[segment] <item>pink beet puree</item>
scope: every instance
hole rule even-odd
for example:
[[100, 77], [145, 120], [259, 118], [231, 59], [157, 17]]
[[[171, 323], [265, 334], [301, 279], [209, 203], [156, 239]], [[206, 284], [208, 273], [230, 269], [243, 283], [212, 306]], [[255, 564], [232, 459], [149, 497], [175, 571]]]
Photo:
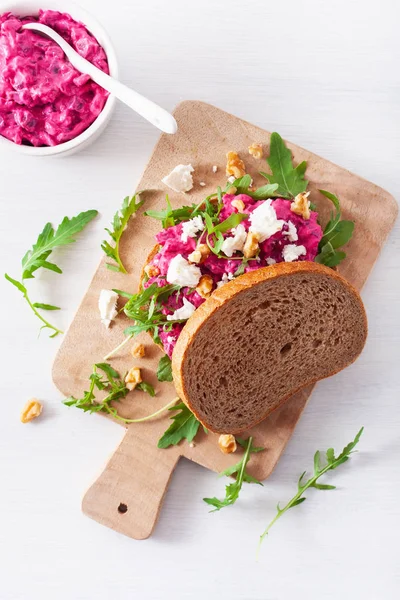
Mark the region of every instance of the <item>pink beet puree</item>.
[[53, 28], [82, 56], [107, 73], [109, 72], [106, 54], [95, 38], [88, 32], [84, 25], [73, 20], [70, 15], [50, 10], [39, 10], [39, 18], [28, 17], [20, 18], [8, 13], [0, 15], [0, 134], [17, 144], [24, 144], [36, 146], [54, 146], [75, 138], [91, 125], [103, 108], [109, 94], [86, 75], [82, 74], [74, 68], [56, 43], [32, 31], [20, 30], [23, 23], [37, 21]]
[[[292, 222], [297, 230], [298, 239], [294, 242], [289, 240], [287, 235], [288, 225], [284, 224], [282, 229], [260, 244], [260, 251], [258, 260], [250, 260], [244, 270], [246, 272], [268, 266], [268, 259], [272, 259], [276, 262], [283, 262], [282, 250], [286, 245], [291, 244], [305, 246], [306, 254], [299, 257], [298, 260], [314, 261], [318, 251], [318, 246], [322, 236], [322, 230], [317, 221], [318, 214], [312, 210], [309, 221], [290, 211], [291, 201], [280, 198], [273, 200], [272, 204], [278, 219]], [[188, 237], [187, 243], [181, 240], [182, 228], [182, 223], [162, 230], [156, 237], [158, 243], [161, 247], [151, 263], [159, 268], [160, 272], [158, 276], [150, 278], [146, 283], [145, 287], [153, 283], [163, 286], [167, 284], [166, 277], [171, 260], [179, 253], [187, 259], [189, 254], [194, 250], [199, 239], [204, 243], [204, 235], [200, 231], [196, 238]], [[218, 283], [235, 274], [241, 262], [237, 257], [243, 257], [242, 253], [235, 251], [236, 260], [232, 259], [220, 258], [214, 254], [210, 254], [204, 262], [199, 265], [202, 274], [212, 275], [215, 290]], [[237, 211], [232, 205], [233, 199], [241, 199], [246, 207], [241, 212], [249, 214], [265, 201], [256, 201], [250, 197], [243, 194], [237, 196], [225, 194], [223, 198], [223, 206], [219, 218], [220, 223]], [[184, 297], [197, 307], [206, 300], [192, 289], [182, 288], [179, 293], [170, 296], [163, 310], [164, 314], [171, 314], [178, 308], [182, 306]], [[175, 323], [170, 331], [160, 331], [159, 335], [167, 354], [171, 357], [176, 342], [185, 323]], [[247, 231], [252, 223], [247, 219], [241, 222]], [[227, 232], [224, 237], [232, 236], [231, 232]]]

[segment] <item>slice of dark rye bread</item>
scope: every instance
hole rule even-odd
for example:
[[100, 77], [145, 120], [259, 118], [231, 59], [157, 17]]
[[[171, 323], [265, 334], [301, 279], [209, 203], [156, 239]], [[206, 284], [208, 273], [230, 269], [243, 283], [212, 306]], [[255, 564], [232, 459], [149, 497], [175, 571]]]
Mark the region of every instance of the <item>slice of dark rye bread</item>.
[[260, 422], [301, 388], [336, 373], [352, 363], [362, 351], [367, 335], [367, 323], [365, 310], [358, 292], [341, 276], [333, 270], [319, 264], [304, 262], [281, 263], [244, 274], [216, 290], [192, 315], [181, 332], [172, 356], [173, 379], [178, 394], [204, 426], [215, 432], [236, 434]]

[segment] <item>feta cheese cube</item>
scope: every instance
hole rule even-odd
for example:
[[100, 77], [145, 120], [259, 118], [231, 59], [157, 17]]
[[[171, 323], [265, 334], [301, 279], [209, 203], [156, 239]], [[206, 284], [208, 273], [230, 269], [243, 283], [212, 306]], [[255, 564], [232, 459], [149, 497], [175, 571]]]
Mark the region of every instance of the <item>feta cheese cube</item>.
[[306, 249], [304, 245], [287, 244], [283, 249], [282, 254], [285, 262], [292, 262], [297, 260], [301, 256], [306, 254]]
[[195, 170], [191, 164], [186, 165], [180, 164], [175, 167], [169, 174], [162, 179], [163, 183], [172, 189], [177, 192], [186, 192], [190, 191], [193, 187], [193, 179], [192, 174]]
[[243, 251], [244, 245], [246, 240], [247, 234], [245, 227], [241, 223], [237, 227], [232, 229], [233, 237], [229, 237], [225, 238], [222, 244], [221, 249], [227, 257], [231, 257], [235, 251]]
[[249, 231], [253, 232], [259, 235], [259, 242], [261, 243], [279, 231], [281, 231], [285, 221], [277, 219], [276, 213], [272, 205], [271, 198], [261, 203], [251, 214], [250, 219], [251, 224]]
[[200, 215], [182, 223], [182, 229], [181, 240], [186, 243], [189, 237], [193, 237], [192, 238], [196, 237], [197, 233], [204, 230], [204, 223]]
[[184, 297], [183, 300], [183, 306], [180, 308], [175, 310], [172, 315], [167, 315], [167, 320], [170, 321], [181, 320], [185, 320], [189, 318], [197, 308], [194, 305]]
[[118, 298], [119, 297], [117, 293], [110, 290], [102, 289], [99, 296], [98, 303], [100, 314], [101, 321], [107, 329], [110, 326], [111, 322], [117, 314], [117, 310], [116, 306]]
[[288, 231], [284, 232], [284, 235], [288, 236], [289, 241], [290, 241], [294, 242], [298, 240], [298, 236], [297, 229], [293, 222], [292, 221], [288, 221], [287, 223], [288, 227]]
[[181, 254], [177, 254], [171, 261], [169, 265], [166, 278], [168, 283], [182, 286], [192, 287], [196, 287], [201, 277], [201, 272], [200, 268], [193, 264], [190, 264]]

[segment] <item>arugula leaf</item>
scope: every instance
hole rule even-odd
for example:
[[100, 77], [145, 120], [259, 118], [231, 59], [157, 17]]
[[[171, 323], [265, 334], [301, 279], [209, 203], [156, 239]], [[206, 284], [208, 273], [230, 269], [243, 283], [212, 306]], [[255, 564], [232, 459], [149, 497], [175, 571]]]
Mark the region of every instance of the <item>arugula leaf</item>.
[[243, 259], [236, 270], [234, 274], [234, 277], [244, 274], [245, 270], [246, 266], [247, 267], [250, 260], [254, 260], [254, 257], [249, 259], [244, 257]]
[[249, 218], [249, 214], [239, 213], [232, 213], [229, 217], [217, 225], [213, 227], [210, 233], [215, 233], [217, 232], [224, 233], [230, 230], [240, 224], [244, 220]]
[[176, 445], [184, 439], [187, 439], [188, 443], [192, 442], [198, 431], [200, 423], [189, 409], [184, 403], [181, 402], [168, 410], [173, 411], [181, 411], [171, 417], [173, 422], [158, 441], [158, 448], [164, 449], [172, 445]]
[[107, 241], [103, 241], [101, 245], [102, 249], [108, 257], [114, 260], [117, 264], [106, 263], [107, 268], [114, 271], [121, 272], [126, 274], [127, 272], [120, 257], [119, 248], [121, 237], [127, 226], [130, 219], [144, 203], [144, 200], [140, 200], [139, 192], [130, 198], [129, 196], [124, 198], [121, 209], [115, 213], [112, 224], [112, 230], [105, 228], [105, 230], [110, 236], [114, 243], [114, 247]]
[[306, 499], [303, 495], [306, 490], [312, 487], [321, 490], [330, 490], [335, 489], [335, 486], [318, 483], [320, 477], [330, 470], [334, 470], [341, 464], [348, 461], [355, 447], [358, 443], [363, 432], [364, 428], [362, 427], [357, 434], [352, 442], [351, 441], [336, 458], [333, 448], [329, 448], [326, 452], [325, 456], [327, 465], [321, 467], [321, 459], [319, 450], [314, 454], [314, 471], [313, 476], [304, 483], [303, 482], [306, 471], [303, 472], [298, 481], [298, 490], [294, 497], [281, 509], [277, 504], [277, 514], [267, 527], [260, 537], [259, 547], [264, 539], [268, 534], [270, 529], [283, 514], [293, 507], [303, 503]]
[[5, 278], [21, 292], [25, 295], [27, 292], [26, 287], [20, 282], [14, 279], [7, 274], [5, 274]]
[[39, 309], [52, 311], [55, 310], [61, 310], [61, 308], [53, 305], [42, 303], [33, 303], [34, 308], [38, 308]]
[[270, 153], [267, 162], [273, 174], [262, 172], [260, 174], [269, 180], [270, 184], [279, 184], [276, 190], [276, 194], [281, 197], [288, 198], [292, 198], [306, 190], [308, 182], [303, 178], [308, 164], [304, 161], [295, 167], [293, 167], [291, 151], [287, 148], [283, 140], [279, 134], [275, 132], [271, 134], [270, 143]]
[[267, 199], [272, 197], [277, 196], [277, 191], [279, 186], [278, 182], [273, 184], [267, 184], [259, 188], [253, 192], [245, 192], [255, 200], [260, 200]]
[[[120, 375], [108, 363], [98, 363], [93, 366], [92, 373], [89, 378], [90, 382], [89, 390], [84, 391], [82, 398], [76, 398], [72, 396], [68, 397], [63, 403], [68, 406], [74, 406], [86, 412], [103, 412], [111, 414], [111, 409], [110, 405], [111, 401], [120, 399], [125, 397], [129, 391], [125, 384], [121, 379]], [[106, 390], [110, 393], [101, 401], [97, 401], [94, 392], [96, 387], [99, 390]], [[102, 371], [105, 376], [105, 380], [101, 375], [98, 371]]]
[[158, 220], [161, 220], [163, 228], [166, 228], [177, 224], [182, 221], [186, 221], [193, 217], [194, 213], [198, 207], [195, 203], [190, 206], [183, 206], [173, 210], [167, 194], [166, 198], [167, 208], [163, 210], [159, 211], [149, 210], [145, 212], [145, 216], [149, 216]]
[[22, 266], [23, 270], [22, 279], [34, 278], [33, 273], [40, 267], [49, 269], [58, 273], [62, 273], [61, 269], [56, 265], [50, 263], [46, 260], [54, 249], [75, 242], [74, 236], [83, 230], [86, 225], [98, 214], [98, 210], [91, 210], [81, 213], [71, 219], [65, 216], [55, 232], [51, 223], [47, 223], [42, 231], [39, 235], [37, 241], [25, 255], [22, 260]]
[[337, 196], [325, 190], [318, 190], [332, 202], [336, 211], [331, 213], [331, 217], [324, 229], [323, 236], [319, 245], [319, 253], [314, 260], [329, 267], [335, 267], [346, 257], [346, 253], [337, 249], [348, 243], [352, 237], [354, 229], [354, 222], [341, 219], [340, 201]]
[[144, 392], [149, 394], [152, 398], [153, 397], [157, 394], [156, 393], [153, 386], [151, 384], [142, 381], [141, 383], [137, 384], [136, 388]]
[[232, 183], [228, 183], [227, 187], [228, 189], [233, 186], [237, 189], [236, 193], [239, 194], [246, 194], [248, 193], [248, 189], [251, 185], [252, 181], [251, 175], [247, 174], [237, 179]]
[[125, 330], [125, 334], [130, 336], [135, 335], [143, 331], [151, 332], [156, 342], [159, 342], [158, 328], [168, 323], [166, 316], [162, 313], [163, 303], [169, 296], [180, 289], [179, 285], [168, 284], [161, 287], [154, 283], [146, 288], [143, 288], [139, 293], [135, 294], [129, 299], [124, 308], [125, 314], [131, 319], [135, 321], [134, 325], [129, 327]]
[[157, 379], [161, 382], [166, 381], [171, 382], [173, 381], [172, 370], [172, 365], [171, 360], [167, 354], [160, 359], [158, 366], [157, 373]]
[[[93, 365], [92, 372], [89, 378], [90, 384], [89, 390], [84, 391], [82, 398], [69, 397], [63, 402], [67, 406], [74, 406], [86, 412], [92, 413], [97, 412], [102, 412], [109, 414], [125, 423], [131, 423], [145, 421], [159, 414], [164, 410], [170, 407], [171, 403], [149, 416], [138, 419], [127, 419], [119, 415], [117, 411], [111, 404], [113, 401], [117, 401], [127, 396], [129, 390], [118, 372], [107, 363], [98, 363]], [[155, 393], [153, 386], [145, 382], [140, 382], [136, 387], [153, 397]], [[95, 391], [96, 388], [108, 392], [106, 396], [101, 400], [96, 400]]]
[[44, 268], [57, 273], [62, 273], [62, 270], [56, 265], [48, 261], [47, 259], [55, 248], [67, 245], [75, 242], [75, 235], [81, 231], [99, 212], [95, 210], [89, 210], [71, 218], [65, 217], [55, 231], [50, 222], [46, 224], [31, 249], [27, 251], [22, 260], [22, 281], [17, 281], [5, 273], [5, 278], [21, 292], [24, 298], [36, 316], [42, 323], [41, 329], [48, 329], [53, 333], [49, 334], [51, 338], [63, 333], [62, 331], [48, 322], [37, 310], [47, 310], [49, 311], [60, 310], [60, 308], [53, 305], [37, 302], [33, 303], [29, 297], [27, 288], [23, 283], [26, 279], [30, 279], [34, 278], [34, 273], [40, 268]]
[[246, 467], [250, 459], [251, 454], [257, 452], [264, 450], [264, 448], [256, 447], [252, 446], [253, 438], [249, 437], [247, 440], [237, 439], [238, 443], [245, 448], [245, 452], [241, 461], [221, 472], [220, 476], [237, 476], [234, 482], [226, 486], [226, 494], [224, 499], [220, 501], [217, 497], [209, 498], [202, 498], [206, 503], [214, 507], [213, 512], [218, 511], [223, 508], [234, 504], [238, 498], [243, 484], [243, 482], [252, 483], [256, 483], [262, 486], [262, 483], [250, 475], [246, 471]]

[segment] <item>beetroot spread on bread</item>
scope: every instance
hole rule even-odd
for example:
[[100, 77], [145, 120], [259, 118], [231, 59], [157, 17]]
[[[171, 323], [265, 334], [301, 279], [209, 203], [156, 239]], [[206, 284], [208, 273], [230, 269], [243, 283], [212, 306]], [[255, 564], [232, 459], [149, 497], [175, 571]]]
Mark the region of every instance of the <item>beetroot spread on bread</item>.
[[[125, 330], [126, 335], [132, 336], [144, 331], [148, 332], [170, 357], [186, 324], [199, 307], [203, 308], [210, 304], [216, 290], [223, 292], [239, 280], [259, 270], [271, 270], [284, 265], [315, 262], [334, 268], [347, 257], [342, 248], [352, 238], [354, 223], [342, 219], [339, 199], [329, 191], [318, 190], [310, 200], [305, 175], [307, 165], [304, 161], [295, 166], [292, 161], [292, 154], [277, 132], [271, 134], [267, 163], [271, 173], [259, 172], [269, 182], [256, 190], [248, 173], [228, 182], [224, 191], [219, 186], [216, 192], [194, 204], [173, 208], [167, 196], [167, 207], [162, 210], [148, 210], [145, 214], [162, 222], [163, 229], [156, 235], [156, 245], [151, 252], [143, 269], [138, 293], [133, 295], [124, 293], [129, 299], [123, 311], [134, 323]], [[326, 213], [328, 199], [333, 208], [323, 230], [320, 223], [318, 211], [321, 202]]]
[[[223, 223], [234, 214], [240, 222], [223, 233], [219, 251], [215, 253], [216, 244], [211, 242], [204, 216], [199, 215], [165, 228], [155, 237], [159, 247], [145, 270], [149, 276], [144, 283], [145, 289], [154, 284], [161, 287], [169, 284], [180, 285], [180, 289], [174, 291], [163, 302], [163, 314], [170, 319], [174, 316], [178, 323], [172, 321], [159, 331], [159, 336], [166, 353], [170, 356], [186, 320], [206, 299], [214, 290], [241, 274], [280, 262], [307, 261], [314, 261], [322, 235], [322, 230], [317, 221], [317, 212], [310, 211], [309, 220], [291, 211], [292, 201], [280, 198], [257, 201], [245, 194], [225, 194], [219, 207], [215, 206], [218, 213], [213, 222], [213, 227]], [[248, 258], [244, 255], [246, 240], [250, 230], [254, 232], [258, 245]], [[200, 288], [205, 276], [208, 286], [204, 291]], [[195, 254], [200, 246], [203, 253], [203, 257]]]

